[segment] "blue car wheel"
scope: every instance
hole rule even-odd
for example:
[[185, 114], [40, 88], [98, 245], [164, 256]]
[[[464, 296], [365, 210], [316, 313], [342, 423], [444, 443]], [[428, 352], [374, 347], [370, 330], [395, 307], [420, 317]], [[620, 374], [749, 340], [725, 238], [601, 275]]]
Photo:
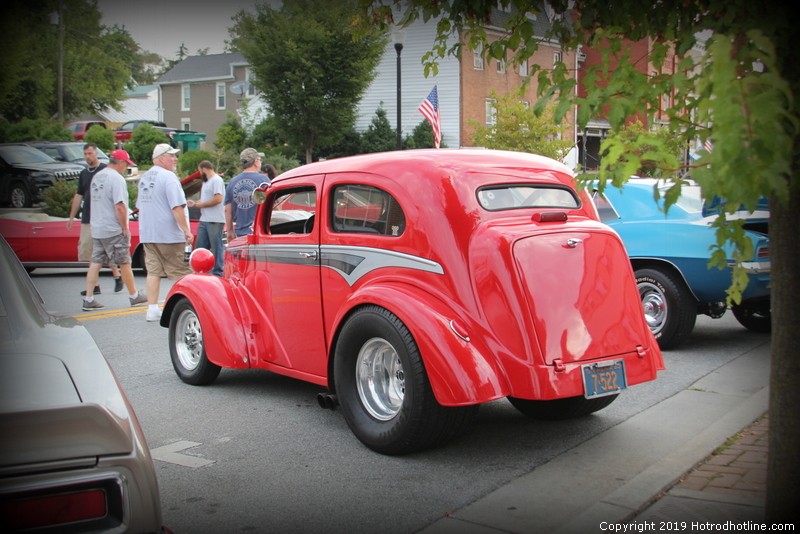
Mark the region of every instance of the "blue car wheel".
[[646, 268], [635, 271], [636, 280], [639, 291], [646, 320], [661, 349], [670, 349], [676, 347], [688, 337], [695, 325], [697, 313], [697, 303], [680, 277], [675, 274], [664, 269], [652, 268]]

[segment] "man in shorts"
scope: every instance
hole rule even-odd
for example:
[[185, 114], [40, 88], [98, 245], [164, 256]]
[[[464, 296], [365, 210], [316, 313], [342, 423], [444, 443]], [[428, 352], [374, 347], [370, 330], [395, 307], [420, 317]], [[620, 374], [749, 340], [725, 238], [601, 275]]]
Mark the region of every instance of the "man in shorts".
[[184, 250], [187, 245], [191, 245], [194, 239], [189, 223], [187, 203], [181, 183], [175, 172], [178, 150], [165, 143], [155, 145], [152, 155], [153, 166], [140, 177], [138, 187], [137, 207], [139, 211], [140, 241], [143, 245], [145, 253], [145, 265], [147, 270], [146, 289], [148, 308], [146, 319], [149, 323], [160, 321], [162, 311], [158, 305], [161, 278], [165, 276], [172, 280], [191, 272], [189, 265], [184, 259]]
[[[81, 217], [80, 235], [78, 245], [78, 261], [90, 262], [93, 248], [93, 242], [90, 225], [90, 184], [95, 174], [105, 168], [105, 164], [99, 161], [96, 143], [86, 143], [83, 148], [84, 160], [88, 167], [81, 172], [78, 180], [77, 191], [73, 198], [68, 219], [66, 225], [67, 231], [71, 231], [74, 218], [80, 209]], [[112, 264], [110, 266], [115, 282], [114, 292], [121, 292], [123, 284], [118, 267]], [[95, 287], [94, 294], [101, 293], [99, 285]], [[85, 296], [85, 290], [80, 293]]]
[[125, 150], [118, 149], [110, 153], [110, 164], [93, 177], [90, 187], [91, 203], [92, 207], [90, 224], [93, 244], [91, 260], [87, 276], [87, 284], [82, 308], [85, 312], [104, 308], [103, 304], [94, 299], [94, 289], [97, 284], [100, 269], [104, 264], [117, 265], [122, 279], [129, 292], [129, 301], [131, 306], [143, 305], [147, 300], [145, 296], [137, 291], [131, 266], [128, 194], [127, 185], [123, 176], [129, 164], [134, 164]]

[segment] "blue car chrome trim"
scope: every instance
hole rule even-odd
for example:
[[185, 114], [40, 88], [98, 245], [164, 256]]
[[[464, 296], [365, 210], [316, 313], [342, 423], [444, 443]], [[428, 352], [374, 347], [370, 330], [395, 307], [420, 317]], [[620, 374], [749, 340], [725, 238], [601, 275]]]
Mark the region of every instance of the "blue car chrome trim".
[[267, 245], [262, 244], [228, 249], [228, 252], [236, 256], [242, 256], [250, 260], [260, 262], [303, 265], [317, 265], [337, 271], [351, 287], [360, 279], [373, 270], [388, 267], [396, 267], [412, 269], [444, 275], [443, 267], [437, 262], [417, 256], [371, 247], [332, 245], [319, 246], [306, 244], [290, 245], [283, 244]]

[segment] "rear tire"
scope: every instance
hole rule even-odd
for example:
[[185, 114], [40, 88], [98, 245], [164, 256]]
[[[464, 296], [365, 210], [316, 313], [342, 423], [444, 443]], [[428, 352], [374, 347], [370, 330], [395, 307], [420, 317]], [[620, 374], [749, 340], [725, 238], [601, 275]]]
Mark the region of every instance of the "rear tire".
[[561, 420], [586, 416], [610, 405], [619, 396], [615, 394], [591, 399], [587, 399], [583, 397], [574, 397], [545, 401], [529, 400], [507, 397], [511, 404], [526, 416], [534, 419], [553, 420]]
[[732, 306], [731, 310], [735, 317], [741, 325], [750, 330], [755, 332], [766, 333], [771, 333], [771, 312], [768, 305], [756, 306], [745, 304], [741, 304]]
[[176, 373], [182, 381], [194, 385], [206, 385], [212, 383], [220, 373], [221, 368], [208, 360], [204, 346], [202, 329], [198, 316], [188, 299], [183, 298], [175, 305], [170, 319], [169, 332], [169, 344], [171, 360]]
[[348, 319], [341, 332], [335, 349], [334, 374], [337, 397], [345, 418], [351, 430], [361, 442], [374, 451], [389, 455], [410, 453], [440, 445], [464, 431], [477, 413], [478, 405], [462, 407], [444, 407], [436, 401], [416, 344], [408, 329], [393, 313], [377, 306], [367, 306], [358, 310]]
[[665, 270], [654, 268], [636, 270], [635, 275], [646, 320], [650, 329], [657, 341], [660, 348], [664, 350], [674, 348], [684, 341], [689, 336], [693, 329], [697, 318], [697, 303], [683, 281], [677, 275]]

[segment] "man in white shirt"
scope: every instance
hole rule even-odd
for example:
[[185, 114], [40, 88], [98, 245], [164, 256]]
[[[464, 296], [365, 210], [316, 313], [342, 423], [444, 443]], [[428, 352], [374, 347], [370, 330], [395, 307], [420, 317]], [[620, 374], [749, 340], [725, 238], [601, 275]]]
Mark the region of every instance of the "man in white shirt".
[[207, 248], [214, 254], [215, 264], [212, 273], [218, 276], [223, 276], [224, 251], [223, 234], [225, 226], [225, 208], [223, 204], [223, 200], [225, 193], [225, 185], [221, 177], [215, 173], [211, 161], [205, 160], [199, 163], [198, 169], [203, 181], [199, 201], [188, 200], [188, 207], [199, 207], [201, 213], [195, 248]]
[[150, 322], [160, 321], [162, 311], [158, 305], [161, 277], [165, 276], [173, 280], [191, 272], [189, 265], [184, 259], [184, 248], [195, 240], [189, 224], [188, 210], [185, 195], [179, 179], [174, 171], [176, 167], [178, 150], [165, 143], [154, 146], [152, 156], [153, 166], [140, 177], [138, 187], [137, 207], [139, 211], [140, 241], [143, 245], [145, 253], [145, 265], [147, 270], [146, 289], [148, 308], [146, 320]]
[[86, 311], [101, 309], [105, 306], [94, 299], [94, 289], [97, 284], [100, 270], [104, 264], [114, 264], [119, 266], [120, 275], [129, 293], [130, 306], [138, 306], [146, 302], [146, 297], [137, 290], [131, 267], [128, 194], [127, 185], [122, 173], [125, 173], [129, 164], [134, 164], [125, 150], [118, 149], [110, 153], [108, 166], [95, 174], [90, 184], [91, 206], [90, 222], [93, 245], [90, 265], [87, 274], [87, 285], [82, 309]]

